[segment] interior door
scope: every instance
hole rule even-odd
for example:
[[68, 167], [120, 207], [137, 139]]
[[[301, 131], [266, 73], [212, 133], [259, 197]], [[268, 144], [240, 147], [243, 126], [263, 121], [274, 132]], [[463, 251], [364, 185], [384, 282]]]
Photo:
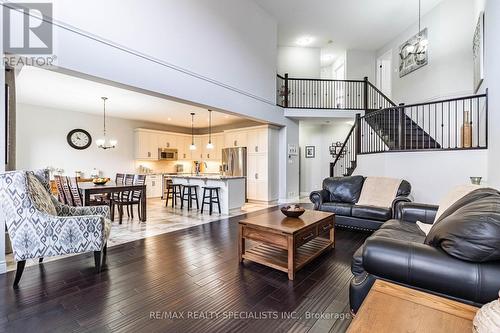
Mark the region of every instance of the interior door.
[[389, 51], [377, 59], [377, 63], [376, 84], [377, 88], [388, 97], [391, 98], [391, 85], [392, 87], [391, 78], [392, 56], [392, 51]]

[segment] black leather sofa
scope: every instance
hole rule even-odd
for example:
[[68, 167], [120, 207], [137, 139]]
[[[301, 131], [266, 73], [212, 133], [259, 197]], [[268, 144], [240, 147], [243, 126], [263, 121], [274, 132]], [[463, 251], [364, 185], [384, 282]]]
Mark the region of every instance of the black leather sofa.
[[498, 298], [500, 287], [500, 192], [492, 189], [480, 189], [472, 192], [454, 204], [443, 213], [435, 223], [427, 237], [416, 225], [415, 221], [432, 224], [439, 207], [430, 205], [411, 203], [402, 203], [397, 206], [396, 219], [389, 220], [370, 236], [354, 255], [351, 268], [354, 275], [350, 285], [350, 299], [351, 311], [356, 312], [376, 279], [382, 279], [478, 306]]
[[327, 178], [323, 180], [323, 189], [318, 191], [313, 191], [310, 195], [310, 200], [314, 205], [314, 209], [328, 212], [332, 212], [336, 214], [336, 226], [341, 226], [355, 229], [372, 231], [377, 229], [386, 221], [393, 217], [394, 208], [398, 203], [411, 201], [408, 197], [411, 192], [411, 185], [403, 179], [392, 204], [392, 208], [387, 208], [370, 206], [356, 205], [359, 199], [364, 182], [366, 178], [362, 176], [349, 176], [351, 177]]

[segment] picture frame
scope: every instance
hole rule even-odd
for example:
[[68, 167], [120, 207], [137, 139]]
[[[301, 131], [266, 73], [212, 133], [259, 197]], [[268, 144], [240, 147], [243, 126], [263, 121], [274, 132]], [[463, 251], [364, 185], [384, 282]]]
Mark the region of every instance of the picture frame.
[[315, 146], [305, 146], [305, 158], [315, 158]]
[[477, 93], [484, 79], [484, 11], [482, 11], [479, 16], [474, 33], [473, 40], [473, 44], [472, 48], [473, 50], [473, 75], [474, 93]]
[[400, 45], [399, 50], [399, 76], [400, 78], [428, 64], [428, 45], [423, 46], [419, 45], [421, 39], [427, 40], [428, 34], [427, 27], [417, 34], [413, 36], [404, 43]]

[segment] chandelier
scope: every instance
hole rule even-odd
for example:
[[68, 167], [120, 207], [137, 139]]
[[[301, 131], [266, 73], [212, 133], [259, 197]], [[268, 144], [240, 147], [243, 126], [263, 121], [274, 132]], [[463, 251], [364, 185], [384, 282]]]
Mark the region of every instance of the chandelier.
[[117, 140], [111, 139], [108, 140], [106, 136], [106, 103], [107, 97], [100, 97], [103, 101], [103, 137], [97, 140], [96, 141], [97, 147], [105, 150], [115, 148], [117, 144]]

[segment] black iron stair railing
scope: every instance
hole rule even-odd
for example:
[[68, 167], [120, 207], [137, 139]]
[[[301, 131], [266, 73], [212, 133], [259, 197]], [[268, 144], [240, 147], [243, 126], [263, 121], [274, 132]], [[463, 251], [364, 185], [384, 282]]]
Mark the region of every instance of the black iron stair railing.
[[330, 176], [350, 176], [357, 164], [357, 155], [385, 152], [443, 151], [459, 150], [488, 149], [488, 96], [487, 92], [482, 94], [409, 105], [393, 106], [375, 111], [366, 112], [364, 116], [358, 114], [354, 125], [346, 139], [340, 153], [330, 165]]

